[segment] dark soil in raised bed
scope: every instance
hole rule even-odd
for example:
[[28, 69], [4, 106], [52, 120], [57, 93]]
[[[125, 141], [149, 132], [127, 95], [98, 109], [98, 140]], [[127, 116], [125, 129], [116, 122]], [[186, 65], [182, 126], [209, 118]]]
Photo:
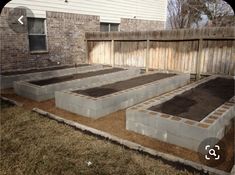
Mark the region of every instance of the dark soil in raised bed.
[[105, 74], [112, 73], [125, 70], [126, 69], [120, 68], [113, 68], [111, 69], [107, 69], [95, 71], [85, 72], [86, 73], [81, 73], [70, 75], [58, 77], [48, 78], [50, 79], [45, 79], [34, 81], [30, 81], [30, 83], [41, 86], [52, 84], [68, 81], [70, 81], [72, 80], [86, 78], [94, 76], [99, 75]]
[[150, 107], [149, 109], [155, 111], [160, 112], [185, 118], [197, 121], [200, 121], [217, 108], [224, 103], [234, 96], [234, 79], [218, 78], [216, 78], [200, 85], [179, 95], [176, 96], [170, 100], [158, 105]]
[[93, 97], [99, 97], [110, 94], [127, 89], [142, 85], [156, 81], [162, 79], [173, 76], [176, 74], [158, 73], [154, 73], [156, 74], [151, 74], [143, 76], [141, 76], [133, 78], [127, 80], [121, 81], [114, 83], [105, 85], [98, 87], [82, 90], [75, 91], [73, 92], [77, 93]]
[[[62, 69], [75, 67], [74, 65], [64, 65], [66, 66], [50, 67], [37, 69], [35, 68], [36, 69], [23, 70], [8, 72], [2, 72], [1, 75], [7, 76], [11, 75], [24, 74], [31, 73], [42, 72], [47, 71], [58, 70]], [[78, 65], [75, 66], [78, 67], [88, 66], [90, 64], [80, 64]]]

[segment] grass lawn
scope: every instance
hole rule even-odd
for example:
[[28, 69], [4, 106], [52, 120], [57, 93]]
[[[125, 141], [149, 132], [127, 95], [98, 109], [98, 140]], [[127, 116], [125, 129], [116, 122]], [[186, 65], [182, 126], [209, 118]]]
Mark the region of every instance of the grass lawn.
[[125, 175], [123, 174], [134, 175], [151, 174], [174, 175], [194, 174], [186, 170], [178, 169], [152, 157], [135, 152], [118, 145], [112, 143], [107, 140], [100, 139], [90, 135], [85, 134], [68, 126], [55, 122], [57, 121], [50, 120], [28, 110], [10, 105], [2, 101], [1, 104], [1, 151], [0, 174], [12, 175], [17, 174], [17, 175], [26, 174], [32, 175], [37, 174], [63, 174], [70, 175], [87, 174], [91, 175], [102, 174], [100, 175], [110, 174]]

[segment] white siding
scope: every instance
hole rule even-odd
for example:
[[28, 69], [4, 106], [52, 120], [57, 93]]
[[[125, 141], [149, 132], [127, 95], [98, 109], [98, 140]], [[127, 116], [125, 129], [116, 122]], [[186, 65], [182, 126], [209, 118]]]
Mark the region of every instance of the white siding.
[[27, 7], [33, 11], [35, 17], [46, 17], [46, 11], [53, 11], [73, 13], [92, 15], [96, 15], [100, 16], [101, 22], [108, 22], [119, 23], [121, 18], [133, 18], [135, 15], [137, 19], [166, 21], [166, 14], [167, 0], [68, 0], [68, 3], [65, 3], [64, 0], [13, 0], [5, 6], [10, 7], [23, 6]]

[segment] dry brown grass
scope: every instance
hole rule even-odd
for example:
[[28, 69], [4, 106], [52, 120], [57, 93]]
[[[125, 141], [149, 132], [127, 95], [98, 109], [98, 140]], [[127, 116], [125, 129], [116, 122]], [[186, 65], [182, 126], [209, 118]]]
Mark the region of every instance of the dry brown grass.
[[[165, 175], [180, 174], [193, 174], [185, 170], [179, 170], [159, 160], [143, 155], [107, 141], [85, 134], [70, 127], [56, 122], [40, 116], [37, 114], [18, 107], [12, 107], [2, 102], [1, 107], [1, 153], [0, 174], [14, 175], [29, 174], [64, 174], [68, 175], [79, 174], [90, 174], [94, 175], [99, 174], [112, 174], [122, 175], [126, 174], [130, 175], [153, 174]], [[88, 161], [92, 162], [91, 166], [86, 165]]]

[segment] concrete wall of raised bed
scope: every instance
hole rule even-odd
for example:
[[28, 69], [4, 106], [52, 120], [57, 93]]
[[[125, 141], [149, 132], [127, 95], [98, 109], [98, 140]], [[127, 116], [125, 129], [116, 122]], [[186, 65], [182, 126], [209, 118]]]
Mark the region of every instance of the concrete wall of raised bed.
[[[202, 120], [199, 122], [183, 118], [176, 116], [169, 115], [162, 113], [153, 111], [148, 109], [149, 107], [163, 103], [169, 100], [175, 96], [181, 94], [186, 91], [191, 89], [201, 84], [217, 77], [218, 76], [213, 76], [197, 82], [176, 90], [158, 97], [152, 99], [127, 109], [126, 114], [126, 129], [151, 137], [152, 137], [165, 142], [187, 148], [192, 150], [197, 151], [200, 143], [205, 139], [211, 137], [215, 137], [220, 139], [224, 136], [225, 132], [225, 127], [230, 125], [231, 119], [235, 117], [234, 114], [235, 112], [234, 97], [216, 109]], [[205, 122], [210, 119], [211, 123]]]
[[94, 70], [103, 68], [103, 66], [101, 65], [90, 65], [88, 66], [84, 66], [75, 68], [75, 67], [68, 68], [55, 70], [39, 72], [22, 74], [14, 75], [0, 75], [1, 85], [1, 89], [9, 88], [13, 87], [13, 85], [15, 81], [26, 80], [31, 80], [47, 78], [61, 76], [72, 74], [85, 71]]
[[[98, 82], [108, 82], [112, 83], [116, 77], [119, 81], [122, 80], [135, 76], [135, 75], [140, 73], [140, 69], [132, 68], [127, 69], [122, 71], [105, 74], [95, 76], [68, 81], [52, 84], [50, 84], [42, 86], [35, 85], [29, 82], [25, 81], [18, 81], [14, 83], [14, 89], [17, 94], [34, 100], [37, 101], [42, 101], [54, 98], [55, 94], [55, 91], [58, 91], [66, 89], [77, 88], [95, 84]], [[113, 69], [111, 68], [103, 68], [106, 69]], [[67, 103], [66, 100], [63, 102]]]
[[108, 95], [96, 98], [91, 97], [67, 91], [56, 92], [55, 98], [56, 100], [56, 106], [65, 110], [88, 117], [93, 118], [98, 118], [109, 114], [118, 110], [123, 109], [153, 97], [164, 93], [185, 85], [189, 82], [190, 78], [190, 74], [179, 74], [174, 76], [155, 81], [154, 82], [132, 88], [121, 91]]

